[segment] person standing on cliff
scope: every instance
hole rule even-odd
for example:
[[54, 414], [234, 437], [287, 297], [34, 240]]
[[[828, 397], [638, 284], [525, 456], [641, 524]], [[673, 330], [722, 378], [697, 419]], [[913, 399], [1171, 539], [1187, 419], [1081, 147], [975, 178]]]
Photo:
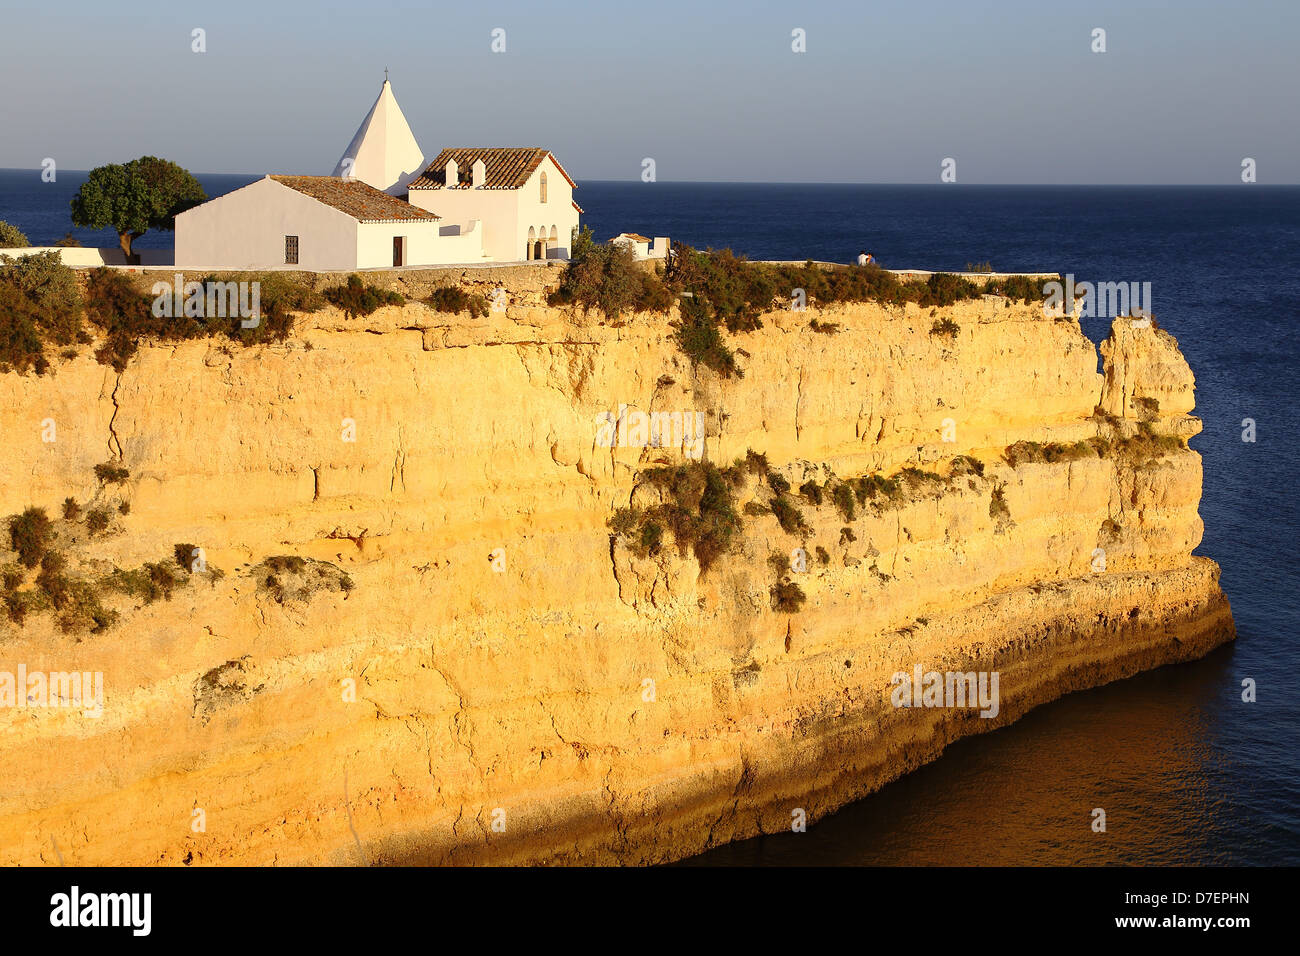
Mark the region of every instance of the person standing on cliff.
[[858, 255], [857, 262], [859, 266], [873, 265], [877, 264], [872, 254], [862, 251]]

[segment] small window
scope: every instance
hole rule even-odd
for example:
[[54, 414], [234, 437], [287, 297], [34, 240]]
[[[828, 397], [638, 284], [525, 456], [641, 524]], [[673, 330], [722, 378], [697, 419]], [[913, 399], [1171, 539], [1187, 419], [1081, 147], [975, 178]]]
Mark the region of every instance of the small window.
[[299, 264], [299, 236], [285, 236], [285, 264]]
[[547, 176], [545, 171], [543, 171], [540, 176], [540, 203], [547, 203]]

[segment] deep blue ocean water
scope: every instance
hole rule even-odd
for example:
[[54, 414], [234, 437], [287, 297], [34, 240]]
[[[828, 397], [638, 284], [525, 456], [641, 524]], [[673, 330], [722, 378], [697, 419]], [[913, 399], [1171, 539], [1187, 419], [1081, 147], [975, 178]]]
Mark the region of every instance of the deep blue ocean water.
[[[1158, 322], [1177, 338], [1197, 378], [1197, 410], [1206, 428], [1191, 444], [1204, 458], [1204, 538], [1198, 551], [1219, 561], [1239, 632], [1238, 641], [1198, 662], [1168, 667], [1045, 705], [1012, 726], [953, 744], [942, 758], [801, 833], [763, 837], [720, 848], [690, 862], [713, 864], [1112, 864], [1300, 864], [1300, 576], [1297, 572], [1300, 520], [1296, 482], [1300, 457], [1295, 399], [1300, 379], [1300, 187], [1051, 187], [588, 183], [575, 193], [599, 239], [627, 230], [765, 258], [849, 261], [864, 248], [889, 267], [960, 270], [969, 262], [989, 261], [996, 269], [1072, 273], [1077, 280], [1150, 282]], [[52, 242], [71, 229], [66, 205], [85, 174], [61, 172], [57, 184], [41, 184], [38, 171], [0, 171], [0, 218], [20, 227], [36, 242]], [[239, 187], [257, 176], [199, 176], [211, 196]], [[71, 230], [87, 245], [116, 245], [113, 234]], [[1108, 333], [1108, 319], [1084, 320], [1084, 332], [1098, 343]], [[1257, 703], [1241, 702], [1241, 680], [1250, 677], [1259, 686]], [[1108, 832], [1091, 832], [1093, 807], [1106, 808]], [[153, 233], [139, 242], [145, 248], [170, 245], [170, 234]], [[1242, 442], [1244, 418], [1256, 420], [1257, 441]]]

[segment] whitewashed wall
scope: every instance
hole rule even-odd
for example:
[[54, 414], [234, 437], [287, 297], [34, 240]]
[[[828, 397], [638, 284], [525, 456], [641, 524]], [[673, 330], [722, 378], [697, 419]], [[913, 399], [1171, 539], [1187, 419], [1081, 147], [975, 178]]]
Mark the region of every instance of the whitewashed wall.
[[[549, 244], [548, 258], [568, 258], [571, 242], [571, 229], [579, 224], [579, 214], [572, 204], [574, 191], [549, 155], [517, 193], [516, 220], [516, 247], [523, 251], [530, 225], [536, 229], [545, 228], [549, 238], [551, 226], [555, 226], [557, 241]], [[540, 178], [543, 171], [547, 174], [547, 203], [540, 202]], [[524, 258], [520, 253], [514, 258]]]
[[[285, 235], [299, 236], [299, 269], [321, 271], [336, 271], [357, 269], [359, 223], [351, 217], [267, 177], [186, 212], [176, 217], [175, 263], [178, 268], [250, 270], [285, 267]], [[388, 249], [381, 265], [391, 265], [391, 232]]]
[[473, 243], [469, 258], [447, 259], [446, 255], [464, 255], [459, 251], [463, 246], [459, 237], [444, 237], [439, 235], [440, 220], [427, 221], [398, 221], [375, 223], [359, 223], [358, 229], [357, 267], [362, 268], [393, 267], [393, 238], [400, 235], [406, 238], [406, 266], [481, 261], [476, 236], [464, 237]]
[[410, 190], [408, 201], [418, 207], [435, 213], [441, 217], [443, 226], [466, 225], [473, 220], [480, 220], [482, 233], [482, 251], [494, 261], [511, 261], [523, 259], [525, 251], [523, 239], [517, 237], [517, 191], [477, 189], [465, 189]]
[[[14, 258], [48, 252], [54, 252], [59, 254], [64, 265], [76, 268], [90, 268], [102, 266], [123, 266], [127, 264], [125, 257], [120, 248], [60, 247], [24, 247], [13, 249], [0, 249], [0, 255], [9, 256]], [[173, 264], [173, 251], [165, 249], [137, 249], [141, 266], [169, 266]]]

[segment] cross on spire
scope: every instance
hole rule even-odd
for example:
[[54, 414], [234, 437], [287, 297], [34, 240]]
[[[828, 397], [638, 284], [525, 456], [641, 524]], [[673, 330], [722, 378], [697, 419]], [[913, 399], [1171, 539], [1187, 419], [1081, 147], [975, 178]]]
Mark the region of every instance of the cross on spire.
[[388, 73], [389, 75], [389, 71], [387, 67], [385, 69], [385, 82], [387, 83], [389, 78]]

